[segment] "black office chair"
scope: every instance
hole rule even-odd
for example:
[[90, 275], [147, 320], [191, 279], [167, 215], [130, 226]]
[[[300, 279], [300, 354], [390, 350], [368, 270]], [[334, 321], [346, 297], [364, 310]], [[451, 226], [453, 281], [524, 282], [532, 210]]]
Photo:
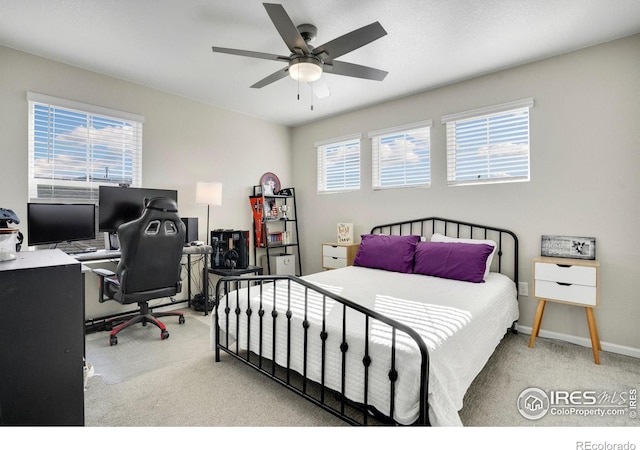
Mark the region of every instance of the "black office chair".
[[183, 313], [174, 311], [152, 312], [148, 304], [150, 300], [173, 296], [181, 291], [181, 262], [186, 230], [184, 224], [178, 215], [176, 202], [168, 198], [160, 197], [148, 201], [140, 218], [119, 226], [117, 233], [120, 245], [121, 257], [115, 273], [105, 269], [93, 269], [99, 278], [99, 302], [114, 300], [122, 304], [138, 303], [140, 312], [114, 318], [112, 323], [119, 323], [110, 331], [110, 345], [117, 345], [117, 333], [134, 324], [141, 323], [144, 327], [149, 322], [161, 329], [161, 339], [167, 339], [169, 334], [165, 326], [157, 317], [170, 316], [178, 316], [180, 325], [185, 321]]

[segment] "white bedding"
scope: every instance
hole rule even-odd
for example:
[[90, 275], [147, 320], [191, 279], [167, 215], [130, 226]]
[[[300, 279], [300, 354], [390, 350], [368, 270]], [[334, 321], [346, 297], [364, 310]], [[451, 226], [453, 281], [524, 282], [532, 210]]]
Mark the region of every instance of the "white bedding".
[[[503, 275], [491, 272], [484, 283], [471, 283], [413, 274], [404, 274], [369, 268], [350, 266], [345, 268], [317, 273], [302, 278], [334, 293], [410, 326], [421, 335], [429, 350], [429, 419], [433, 426], [462, 426], [458, 412], [462, 407], [464, 394], [473, 380], [482, 369], [507, 330], [518, 317], [517, 294], [513, 281]], [[419, 355], [417, 347], [404, 333], [399, 333], [396, 352], [398, 377], [395, 394], [395, 420], [403, 424], [412, 424], [418, 417]], [[374, 320], [370, 325], [369, 351], [372, 359], [368, 403], [388, 414], [389, 396], [389, 327]], [[354, 401], [363, 402], [364, 322], [361, 315], [348, 310], [346, 319], [348, 336], [346, 396]], [[328, 334], [326, 343], [327, 365], [325, 371], [325, 384], [332, 389], [341, 391], [341, 344], [342, 306], [327, 298], [324, 308], [327, 313], [325, 328]], [[322, 314], [323, 303], [322, 296], [308, 295], [308, 319], [310, 323], [308, 351], [307, 376], [314, 381], [320, 381]], [[302, 287], [292, 282], [291, 368], [302, 374], [303, 369], [302, 342], [303, 338], [304, 296]], [[259, 317], [259, 291], [257, 287], [240, 289], [240, 348], [247, 349], [246, 315], [247, 295], [252, 298], [250, 350], [258, 354]], [[276, 328], [276, 363], [286, 367], [286, 302], [287, 282], [277, 282], [276, 308], [279, 313]], [[263, 319], [263, 356], [272, 359], [271, 339], [272, 334], [273, 284], [264, 284], [262, 300], [266, 313]], [[225, 302], [221, 303], [219, 323], [223, 331], [228, 327], [232, 337], [236, 334], [235, 292], [229, 295], [230, 316], [228, 325], [223, 313]]]

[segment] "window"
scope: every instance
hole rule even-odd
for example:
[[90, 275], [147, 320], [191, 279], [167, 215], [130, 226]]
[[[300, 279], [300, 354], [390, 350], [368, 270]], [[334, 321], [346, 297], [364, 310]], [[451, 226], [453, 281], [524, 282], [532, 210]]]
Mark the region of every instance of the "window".
[[430, 134], [431, 120], [408, 125], [370, 132], [369, 136], [372, 140], [372, 173], [373, 189], [379, 189], [402, 187], [430, 187]]
[[529, 108], [533, 107], [533, 98], [506, 104], [483, 108], [442, 117], [442, 123], [446, 124], [447, 146], [447, 179], [449, 185], [461, 185], [504, 182], [529, 181], [530, 173]]
[[360, 189], [360, 134], [314, 143], [317, 149], [317, 193], [333, 193], [351, 191]]
[[27, 95], [29, 115], [29, 169], [29, 202], [98, 203], [98, 185], [112, 185], [127, 184], [134, 187], [141, 186], [142, 131], [143, 117], [128, 113], [116, 111], [33, 93]]

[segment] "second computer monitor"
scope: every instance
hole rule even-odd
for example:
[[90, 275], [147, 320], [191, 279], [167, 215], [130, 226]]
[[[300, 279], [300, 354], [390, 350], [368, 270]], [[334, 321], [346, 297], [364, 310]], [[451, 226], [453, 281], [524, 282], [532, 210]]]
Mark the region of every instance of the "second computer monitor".
[[173, 199], [177, 203], [178, 199], [176, 190], [125, 187], [105, 186], [99, 186], [99, 202], [98, 213], [99, 231], [114, 233], [121, 224], [134, 220], [140, 217], [143, 211], [146, 200], [156, 197], [165, 197]]

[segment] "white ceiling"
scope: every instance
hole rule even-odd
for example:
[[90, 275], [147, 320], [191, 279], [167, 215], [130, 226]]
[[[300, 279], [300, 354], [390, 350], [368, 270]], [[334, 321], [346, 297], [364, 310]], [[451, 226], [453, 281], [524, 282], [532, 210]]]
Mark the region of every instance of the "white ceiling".
[[214, 46], [285, 55], [289, 52], [259, 0], [0, 0], [0, 41], [2, 45], [277, 123], [292, 126], [506, 68], [560, 54], [640, 32], [640, 0], [271, 0], [283, 5], [295, 25], [310, 23], [318, 28], [316, 46], [378, 20], [388, 33], [385, 37], [336, 59], [389, 71], [387, 77], [380, 82], [327, 74], [323, 76], [332, 94], [328, 97], [313, 100], [309, 86], [301, 85], [298, 101], [298, 83], [287, 77], [261, 89], [250, 89], [251, 85], [286, 65], [280, 62], [215, 53], [210, 50]]

